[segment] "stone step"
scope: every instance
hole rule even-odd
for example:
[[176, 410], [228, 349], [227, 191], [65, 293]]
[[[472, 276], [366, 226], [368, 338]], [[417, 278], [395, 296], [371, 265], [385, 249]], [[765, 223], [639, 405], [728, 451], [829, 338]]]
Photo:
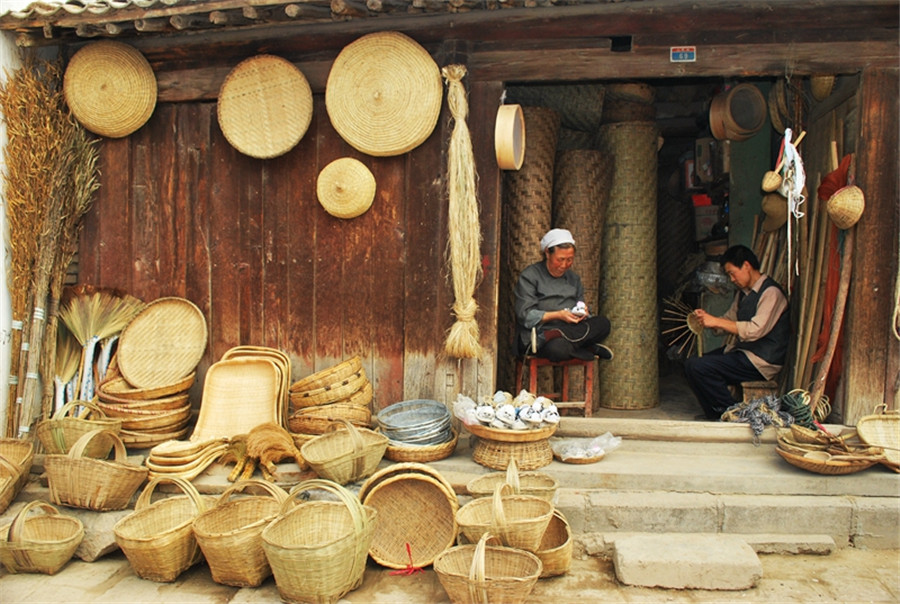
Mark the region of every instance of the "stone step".
[[[785, 554], [830, 555], [837, 547], [831, 535], [817, 534], [755, 534], [749, 533], [731, 535], [744, 541], [758, 554]], [[575, 541], [577, 558], [596, 556], [609, 559], [613, 558], [617, 541], [636, 535], [643, 535], [648, 533], [638, 532], [615, 531], [606, 533], [584, 533], [579, 535]], [[699, 533], [666, 533], [672, 535], [679, 535], [686, 539]]]

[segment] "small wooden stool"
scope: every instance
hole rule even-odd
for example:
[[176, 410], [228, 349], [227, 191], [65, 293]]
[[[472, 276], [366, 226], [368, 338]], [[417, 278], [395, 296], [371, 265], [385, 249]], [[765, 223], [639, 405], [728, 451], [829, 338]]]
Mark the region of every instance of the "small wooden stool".
[[[557, 408], [584, 408], [584, 417], [590, 417], [592, 413], [593, 389], [593, 365], [596, 357], [592, 360], [571, 359], [564, 361], [554, 362], [547, 359], [531, 355], [527, 355], [516, 359], [516, 393], [523, 389], [523, 376], [526, 365], [529, 379], [528, 392], [554, 400]], [[537, 392], [538, 369], [543, 366], [562, 367], [563, 375], [561, 393], [554, 392], [542, 393]], [[584, 371], [584, 401], [569, 401], [569, 371], [570, 367], [582, 367]]]
[[770, 396], [778, 396], [779, 383], [772, 380], [766, 381], [756, 381], [742, 382], [740, 385], [742, 392], [743, 402], [749, 402], [753, 400]]

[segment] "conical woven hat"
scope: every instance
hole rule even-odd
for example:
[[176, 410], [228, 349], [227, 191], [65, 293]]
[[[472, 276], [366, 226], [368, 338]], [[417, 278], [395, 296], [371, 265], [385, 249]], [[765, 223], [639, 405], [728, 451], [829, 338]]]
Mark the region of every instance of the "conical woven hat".
[[262, 159], [273, 158], [289, 151], [301, 140], [310, 125], [313, 109], [312, 91], [304, 74], [286, 59], [271, 55], [259, 55], [242, 61], [227, 76], [219, 92], [217, 109], [219, 125], [228, 142], [243, 154]]
[[347, 157], [338, 159], [330, 163], [321, 171], [317, 180], [317, 196], [320, 203], [327, 212], [333, 216], [346, 219], [356, 217], [367, 211], [373, 202], [376, 186], [375, 178], [366, 166], [354, 158]]
[[157, 100], [157, 83], [154, 72], [145, 57], [134, 47], [115, 41], [99, 41], [83, 46], [71, 59], [65, 73], [63, 86], [66, 102], [77, 120], [88, 130], [102, 136], [116, 138], [128, 136], [145, 124], [152, 114]]
[[406, 153], [423, 143], [434, 130], [440, 111], [443, 94], [440, 70], [428, 52], [412, 39], [398, 32], [377, 32], [362, 37], [345, 47], [336, 58], [329, 73], [326, 88], [326, 107], [332, 125], [344, 140], [359, 151], [375, 156], [391, 156]]

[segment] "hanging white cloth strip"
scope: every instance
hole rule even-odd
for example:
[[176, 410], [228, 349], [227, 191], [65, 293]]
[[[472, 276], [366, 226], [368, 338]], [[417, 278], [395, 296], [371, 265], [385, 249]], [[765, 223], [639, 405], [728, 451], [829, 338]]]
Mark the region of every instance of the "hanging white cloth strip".
[[[800, 209], [801, 204], [806, 200], [803, 193], [806, 183], [803, 163], [795, 144], [791, 142], [793, 131], [789, 128], [785, 128], [784, 135], [783, 154], [779, 164], [781, 166], [782, 182], [779, 188], [778, 192], [787, 199], [788, 214], [787, 229], [787, 249], [788, 275], [799, 275], [799, 263], [792, 257], [792, 218], [798, 220], [805, 215]], [[803, 135], [796, 140], [798, 144]]]

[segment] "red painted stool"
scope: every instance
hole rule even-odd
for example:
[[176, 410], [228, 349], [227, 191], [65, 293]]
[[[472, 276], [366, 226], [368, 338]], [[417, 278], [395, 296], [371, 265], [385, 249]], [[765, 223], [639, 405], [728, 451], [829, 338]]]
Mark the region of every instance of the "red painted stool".
[[[596, 357], [592, 360], [570, 359], [565, 361], [555, 362], [548, 359], [530, 355], [516, 359], [516, 393], [523, 389], [523, 376], [526, 366], [529, 380], [527, 391], [533, 394], [551, 399], [559, 409], [570, 408], [584, 408], [584, 417], [590, 417], [592, 413], [593, 389], [593, 365]], [[562, 367], [563, 376], [561, 393], [554, 392], [542, 393], [537, 392], [538, 369], [543, 366]], [[569, 371], [571, 367], [582, 367], [584, 371], [584, 401], [569, 401]]]

